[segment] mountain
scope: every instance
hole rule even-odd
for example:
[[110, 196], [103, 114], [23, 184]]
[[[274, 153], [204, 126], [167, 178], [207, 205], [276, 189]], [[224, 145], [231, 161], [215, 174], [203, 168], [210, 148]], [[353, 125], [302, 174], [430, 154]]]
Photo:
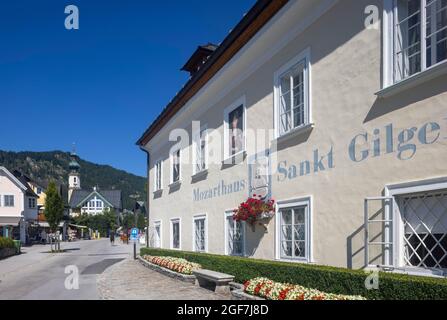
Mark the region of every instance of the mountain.
[[[0, 166], [5, 166], [9, 171], [18, 170], [44, 186], [52, 179], [65, 190], [67, 189], [70, 157], [70, 153], [61, 151], [43, 152], [8, 152], [0, 150]], [[79, 163], [81, 167], [80, 175], [81, 181], [81, 187], [84, 189], [91, 189], [96, 186], [104, 190], [116, 189], [122, 191], [123, 203], [123, 207], [130, 210], [134, 207], [135, 200], [128, 197], [133, 194], [138, 193], [142, 196], [139, 200], [146, 201], [146, 194], [145, 190], [146, 178], [134, 175], [122, 170], [119, 170], [107, 165], [99, 165], [85, 160], [79, 159]], [[67, 197], [67, 192], [63, 191], [63, 196], [65, 200]]]

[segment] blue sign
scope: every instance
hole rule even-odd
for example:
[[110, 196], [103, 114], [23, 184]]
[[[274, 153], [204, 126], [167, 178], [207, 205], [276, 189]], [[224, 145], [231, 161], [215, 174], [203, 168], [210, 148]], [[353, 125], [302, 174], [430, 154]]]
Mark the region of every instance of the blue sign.
[[131, 231], [131, 239], [129, 240], [138, 240], [139, 231], [138, 228], [132, 228]]

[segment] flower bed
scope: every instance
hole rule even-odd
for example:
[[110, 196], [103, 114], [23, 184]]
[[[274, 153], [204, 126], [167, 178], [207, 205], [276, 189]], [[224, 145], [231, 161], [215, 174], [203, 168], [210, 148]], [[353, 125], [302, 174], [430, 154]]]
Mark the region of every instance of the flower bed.
[[256, 296], [264, 298], [268, 300], [367, 300], [360, 296], [354, 296], [331, 294], [312, 289], [307, 288], [297, 285], [288, 284], [275, 282], [266, 278], [256, 278], [246, 282], [244, 285], [244, 292]]
[[189, 262], [186, 260], [181, 258], [167, 257], [161, 257], [145, 255], [142, 257], [147, 261], [151, 263], [165, 268], [182, 274], [188, 275], [192, 275], [192, 272], [195, 270], [201, 269], [201, 265], [194, 263]]

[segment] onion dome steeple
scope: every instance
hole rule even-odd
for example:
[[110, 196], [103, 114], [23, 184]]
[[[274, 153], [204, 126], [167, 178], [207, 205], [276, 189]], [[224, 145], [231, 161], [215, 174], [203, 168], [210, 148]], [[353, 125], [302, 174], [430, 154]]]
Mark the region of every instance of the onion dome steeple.
[[68, 177], [68, 188], [69, 186], [68, 195], [68, 199], [70, 200], [74, 190], [79, 190], [81, 189], [80, 168], [81, 168], [78, 162], [78, 157], [76, 153], [74, 144], [73, 143], [73, 148], [71, 153], [70, 154], [70, 158], [69, 169], [70, 171]]
[[71, 160], [69, 164], [69, 168], [71, 172], [78, 173], [80, 169], [80, 166], [77, 160], [78, 160], [78, 157], [76, 153], [75, 147], [73, 144], [73, 148], [71, 153], [70, 154], [70, 158]]

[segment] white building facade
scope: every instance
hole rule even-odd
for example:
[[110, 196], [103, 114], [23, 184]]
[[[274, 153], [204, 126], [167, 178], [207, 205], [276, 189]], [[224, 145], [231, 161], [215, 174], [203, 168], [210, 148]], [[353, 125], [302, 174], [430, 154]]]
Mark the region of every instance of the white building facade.
[[[137, 143], [149, 153], [149, 217], [154, 247], [355, 268], [361, 268], [378, 265], [404, 272], [445, 275], [447, 265], [447, 2], [440, 0], [371, 0], [301, 0], [297, 1], [259, 1], [235, 28], [144, 134]], [[271, 220], [253, 227], [233, 220], [233, 210], [250, 196], [258, 192], [276, 200], [276, 214]]]
[[13, 174], [4, 167], [0, 167], [0, 227], [1, 231], [0, 236], [12, 238], [13, 237], [25, 244], [27, 229], [30, 223], [37, 221], [37, 212], [38, 214], [37, 202], [38, 196], [32, 191], [27, 183]]

